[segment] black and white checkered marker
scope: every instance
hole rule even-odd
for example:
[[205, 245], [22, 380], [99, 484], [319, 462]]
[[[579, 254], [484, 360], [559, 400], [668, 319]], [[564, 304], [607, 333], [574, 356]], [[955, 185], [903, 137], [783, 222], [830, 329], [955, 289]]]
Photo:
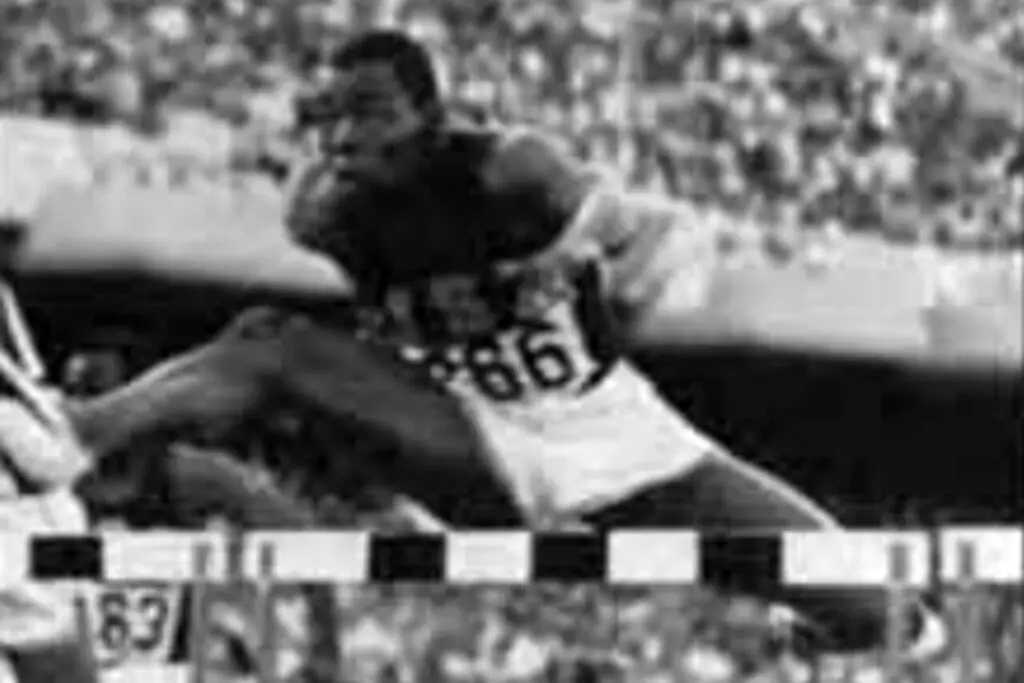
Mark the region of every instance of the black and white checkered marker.
[[144, 580], [172, 583], [192, 583], [199, 580], [215, 583], [227, 581], [230, 577], [226, 535], [215, 532], [172, 532], [138, 533], [118, 531], [86, 536], [62, 536], [50, 535], [31, 537], [24, 534], [0, 534], [0, 585], [28, 580], [39, 581], [121, 581]]
[[[30, 580], [145, 580], [181, 583], [196, 581], [218, 582], [240, 578], [260, 582], [384, 583], [405, 581], [462, 584], [523, 584], [533, 582], [597, 582], [628, 585], [697, 583], [826, 586], [926, 586], [933, 572], [930, 536], [923, 531], [855, 531], [835, 532], [791, 532], [765, 537], [705, 536], [689, 531], [623, 531], [602, 535], [557, 535], [520, 532], [455, 532], [450, 534], [388, 537], [362, 532], [305, 531], [249, 533], [239, 545], [224, 534], [212, 532], [105, 533], [86, 537], [30, 537], [9, 534], [0, 536], [0, 584]], [[939, 534], [941, 565], [939, 572], [945, 581], [961, 581], [965, 548], [969, 549], [971, 582], [1009, 584], [1022, 581], [1022, 532], [1013, 528], [951, 529]], [[260, 558], [272, 557], [273, 575], [268, 578]], [[204, 576], [197, 576], [197, 554], [204, 553]]]

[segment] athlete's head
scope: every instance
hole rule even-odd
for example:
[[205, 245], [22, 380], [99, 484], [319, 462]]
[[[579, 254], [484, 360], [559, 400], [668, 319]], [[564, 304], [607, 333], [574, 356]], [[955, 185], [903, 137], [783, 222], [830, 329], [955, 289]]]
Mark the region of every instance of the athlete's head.
[[430, 152], [441, 117], [441, 107], [437, 83], [430, 58], [423, 47], [401, 32], [374, 31], [362, 34], [343, 45], [330, 58], [330, 77], [311, 107], [308, 118], [317, 128], [320, 151], [332, 160], [338, 178], [349, 192], [396, 187], [413, 179]]

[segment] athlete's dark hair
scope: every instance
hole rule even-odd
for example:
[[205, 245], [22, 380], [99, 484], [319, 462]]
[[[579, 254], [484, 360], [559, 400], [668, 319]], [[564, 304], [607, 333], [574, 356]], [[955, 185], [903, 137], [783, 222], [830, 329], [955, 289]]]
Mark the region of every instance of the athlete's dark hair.
[[363, 33], [349, 40], [331, 55], [330, 66], [342, 71], [366, 63], [386, 63], [391, 66], [399, 83], [409, 96], [413, 104], [422, 110], [437, 110], [441, 107], [438, 83], [430, 57], [424, 47], [406, 34], [398, 31], [376, 30]]

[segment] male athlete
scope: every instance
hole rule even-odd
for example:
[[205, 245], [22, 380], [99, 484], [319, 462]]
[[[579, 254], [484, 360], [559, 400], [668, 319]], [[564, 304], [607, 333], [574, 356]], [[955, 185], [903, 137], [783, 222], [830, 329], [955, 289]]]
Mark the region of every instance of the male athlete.
[[[783, 482], [728, 455], [666, 404], [652, 385], [623, 355], [621, 330], [628, 317], [661, 293], [669, 279], [682, 275], [687, 286], [672, 293], [698, 308], [714, 267], [714, 237], [686, 205], [601, 184], [579, 164], [536, 134], [456, 129], [445, 118], [429, 59], [419, 45], [400, 33], [374, 32], [355, 38], [332, 56], [333, 78], [301, 112], [318, 137], [318, 156], [295, 177], [286, 222], [297, 243], [331, 258], [354, 284], [353, 296], [372, 339], [362, 351], [342, 335], [300, 323], [282, 325], [274, 337], [281, 344], [284, 384], [332, 412], [424, 444], [417, 460], [394, 456], [369, 463], [446, 518], [475, 525], [490, 512], [494, 524], [524, 523], [536, 529], [578, 522], [594, 528], [674, 526], [740, 532], [836, 528], [832, 516]], [[883, 595], [786, 592], [785, 598], [828, 626], [838, 648], [863, 649], [882, 642], [886, 611]], [[942, 625], [922, 609], [910, 617], [908, 657], [922, 655], [944, 637]], [[507, 493], [506, 508], [466, 508], [475, 491], [494, 495], [487, 476]], [[474, 448], [489, 469], [468, 485], [452, 463], [467, 464]], [[453, 398], [474, 429], [430, 397], [436, 386]], [[457, 499], [440, 500], [439, 488], [458, 491]], [[444, 470], [444, 479], [407, 475]], [[324, 370], [316, 377], [303, 369], [317, 366], [317, 354]], [[403, 371], [388, 350], [412, 369]]]

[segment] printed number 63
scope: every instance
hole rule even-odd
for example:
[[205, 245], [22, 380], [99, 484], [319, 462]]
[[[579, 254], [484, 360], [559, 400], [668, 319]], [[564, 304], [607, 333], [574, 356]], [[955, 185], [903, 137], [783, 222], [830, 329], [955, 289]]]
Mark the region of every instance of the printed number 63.
[[160, 594], [146, 592], [136, 596], [122, 590], [102, 593], [99, 602], [100, 630], [99, 637], [102, 644], [107, 650], [118, 651], [131, 647], [143, 651], [151, 650], [160, 644], [164, 632], [169, 611], [166, 599]]

